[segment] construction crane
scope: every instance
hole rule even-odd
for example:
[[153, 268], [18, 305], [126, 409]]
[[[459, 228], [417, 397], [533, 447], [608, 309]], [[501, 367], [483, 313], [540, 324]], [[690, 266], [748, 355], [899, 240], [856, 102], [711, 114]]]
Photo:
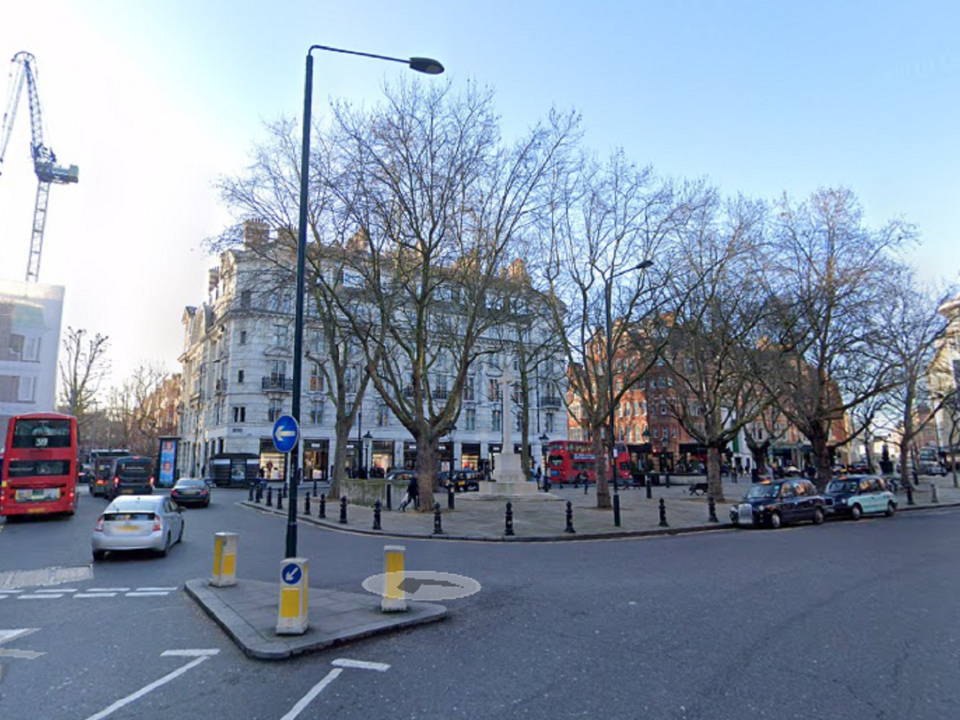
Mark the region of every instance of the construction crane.
[[30, 109], [32, 138], [31, 151], [38, 183], [31, 242], [26, 275], [26, 282], [38, 282], [50, 184], [75, 184], [78, 180], [78, 168], [75, 164], [66, 167], [58, 166], [54, 152], [44, 144], [42, 116], [37, 87], [37, 76], [34, 56], [27, 52], [18, 52], [12, 59], [13, 66], [7, 104], [0, 136], [0, 175], [3, 170], [3, 163], [12, 131], [22, 89], [26, 83]]

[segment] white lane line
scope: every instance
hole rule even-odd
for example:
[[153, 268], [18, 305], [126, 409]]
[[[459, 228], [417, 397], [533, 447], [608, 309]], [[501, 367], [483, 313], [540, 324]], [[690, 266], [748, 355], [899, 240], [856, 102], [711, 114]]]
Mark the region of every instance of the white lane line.
[[54, 588], [56, 589], [37, 589], [33, 592], [38, 593], [73, 593], [77, 592], [77, 589]]
[[341, 669], [333, 669], [299, 701], [293, 707], [290, 711], [281, 718], [281, 720], [294, 720], [307, 706], [318, 695], [335, 679], [344, 671]]
[[21, 650], [0, 648], [0, 657], [27, 659], [35, 659], [45, 654], [44, 652], [25, 651]]
[[117, 593], [111, 592], [105, 592], [101, 593], [80, 593], [72, 597], [76, 598], [104, 598], [115, 597]]
[[172, 650], [164, 651], [161, 655], [161, 657], [171, 656], [186, 657], [190, 657], [213, 656], [219, 654], [220, 650], [218, 649], [185, 649], [181, 650]]
[[128, 592], [123, 595], [126, 597], [148, 597], [167, 596], [170, 592], [164, 591], [162, 592]]
[[335, 659], [331, 664], [338, 667], [347, 668], [353, 668], [373, 670], [383, 672], [389, 670], [390, 664], [361, 661], [346, 659]]
[[99, 720], [130, 704], [143, 696], [180, 676], [210, 658], [209, 654], [201, 657], [198, 657], [185, 665], [130, 695], [117, 701], [107, 708], [94, 715], [88, 717], [86, 720]]
[[129, 592], [131, 588], [127, 587], [116, 587], [114, 588], [87, 588], [86, 592], [96, 593], [103, 592], [112, 592], [116, 593], [121, 592]]
[[174, 586], [175, 587], [140, 587], [136, 588], [136, 592], [170, 592], [178, 590], [178, 587]]
[[22, 600], [33, 599], [54, 599], [63, 597], [63, 595], [59, 593], [48, 593], [44, 594], [27, 594], [18, 596], [18, 599]]
[[0, 630], [0, 645], [14, 639], [20, 638], [38, 631], [40, 628], [28, 628], [24, 629]]
[[22, 588], [13, 590], [9, 589], [0, 589], [0, 597], [9, 594], [19, 594], [23, 592]]

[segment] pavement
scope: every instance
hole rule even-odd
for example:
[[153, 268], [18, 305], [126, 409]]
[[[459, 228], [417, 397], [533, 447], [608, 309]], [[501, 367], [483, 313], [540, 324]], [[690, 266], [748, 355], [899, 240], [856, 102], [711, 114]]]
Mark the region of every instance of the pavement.
[[[567, 542], [734, 530], [728, 511], [749, 489], [750, 482], [723, 482], [723, 501], [716, 503], [716, 521], [711, 521], [707, 497], [689, 494], [690, 483], [705, 481], [705, 477], [685, 477], [649, 489], [621, 489], [618, 493], [621, 523], [616, 524], [613, 510], [597, 510], [595, 486], [552, 488], [550, 500], [511, 498], [512, 534], [508, 534], [507, 498], [483, 499], [476, 493], [454, 493], [454, 509], [448, 509], [448, 494], [439, 492], [434, 498], [441, 508], [439, 534], [435, 512], [381, 510], [380, 529], [375, 530], [373, 508], [347, 505], [346, 522], [342, 522], [339, 503], [326, 503], [325, 517], [320, 517], [320, 497], [326, 488], [318, 484], [316, 497], [310, 482], [302, 486], [297, 515], [298, 522], [337, 531], [396, 538], [418, 538], [439, 541], [512, 542]], [[185, 590], [248, 656], [268, 660], [279, 660], [375, 635], [442, 620], [447, 610], [438, 604], [409, 601], [407, 612], [381, 613], [379, 596], [309, 588], [309, 629], [302, 635], [276, 635], [279, 597], [277, 584], [240, 579], [235, 586], [213, 587], [206, 578], [187, 581]], [[952, 477], [924, 477], [913, 493], [914, 506], [908, 505], [906, 493], [898, 493], [899, 512], [960, 505], [960, 489], [953, 487]], [[277, 508], [277, 485], [271, 506], [244, 499], [239, 505], [254, 510], [288, 516], [288, 502]], [[310, 513], [306, 513], [305, 493], [310, 495]]]

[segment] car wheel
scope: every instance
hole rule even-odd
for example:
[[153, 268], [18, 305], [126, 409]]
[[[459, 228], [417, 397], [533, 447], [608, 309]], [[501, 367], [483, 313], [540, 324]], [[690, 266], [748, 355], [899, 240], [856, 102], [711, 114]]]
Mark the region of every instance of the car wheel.
[[893, 502], [888, 502], [887, 508], [885, 512], [886, 517], [891, 517], [894, 515], [896, 508]]
[[773, 512], [770, 517], [770, 525], [772, 529], [779, 529], [782, 525], [782, 518], [778, 512]]
[[96, 563], [104, 560], [106, 556], [106, 551], [100, 550], [93, 550], [93, 559]]
[[164, 546], [158, 553], [160, 557], [166, 557], [168, 554], [171, 542], [170, 534], [167, 533]]
[[820, 525], [824, 523], [825, 517], [823, 509], [817, 506], [814, 511], [813, 522], [816, 525]]
[[859, 504], [854, 504], [851, 508], [851, 518], [855, 521], [861, 519], [862, 515], [862, 509]]
[[185, 523], [181, 522], [181, 526], [177, 541], [180, 544], [183, 540], [184, 533], [185, 527]]

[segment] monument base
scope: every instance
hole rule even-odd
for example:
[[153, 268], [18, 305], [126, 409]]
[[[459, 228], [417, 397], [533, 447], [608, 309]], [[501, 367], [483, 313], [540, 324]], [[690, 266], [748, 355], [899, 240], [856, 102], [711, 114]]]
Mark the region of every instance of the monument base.
[[481, 481], [479, 492], [460, 495], [457, 499], [469, 501], [496, 500], [523, 501], [541, 501], [561, 500], [562, 498], [553, 494], [539, 491], [535, 482]]

